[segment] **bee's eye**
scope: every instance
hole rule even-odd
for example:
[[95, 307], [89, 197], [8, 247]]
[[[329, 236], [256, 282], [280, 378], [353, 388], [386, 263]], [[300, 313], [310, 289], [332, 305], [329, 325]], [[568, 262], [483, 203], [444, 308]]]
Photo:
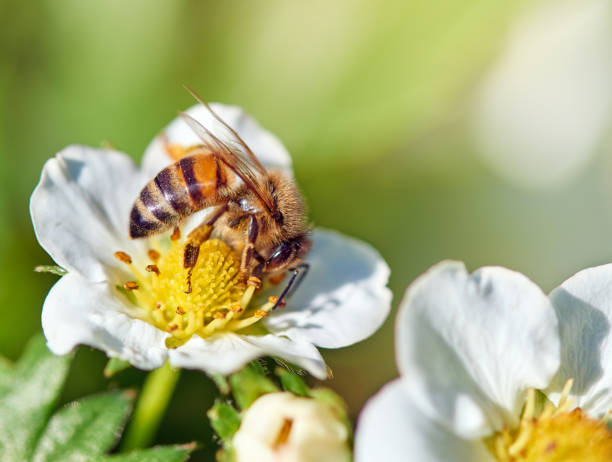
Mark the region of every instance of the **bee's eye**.
[[279, 267], [285, 264], [292, 258], [294, 251], [293, 245], [289, 242], [285, 241], [278, 246], [270, 256], [266, 262], [266, 265], [270, 268]]
[[277, 223], [282, 224], [284, 220], [284, 217], [282, 213], [278, 210], [276, 210], [272, 215], [273, 218]]

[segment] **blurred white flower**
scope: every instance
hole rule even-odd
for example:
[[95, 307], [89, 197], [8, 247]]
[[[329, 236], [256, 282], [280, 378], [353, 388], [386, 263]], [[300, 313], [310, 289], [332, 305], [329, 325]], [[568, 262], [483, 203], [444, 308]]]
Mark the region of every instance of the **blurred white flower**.
[[479, 152], [498, 174], [518, 186], [547, 187], [561, 184], [575, 177], [601, 147], [612, 124], [612, 7], [607, 0], [562, 0], [545, 2], [533, 10], [513, 27], [505, 49], [478, 90], [475, 117], [475, 131], [479, 145]]
[[612, 316], [612, 265], [590, 268], [575, 275], [546, 297], [537, 286], [521, 274], [499, 267], [485, 267], [469, 275], [461, 262], [443, 262], [433, 267], [409, 287], [399, 309], [397, 321], [396, 355], [401, 377], [388, 384], [366, 404], [358, 423], [355, 447], [356, 462], [380, 460], [393, 461], [417, 460], [421, 462], [516, 461], [572, 461], [591, 462], [612, 460], [612, 434], [604, 424], [612, 407], [612, 340], [610, 333]]
[[348, 442], [349, 438], [349, 431], [338, 415], [327, 405], [315, 399], [299, 397], [287, 392], [265, 394], [257, 399], [245, 412], [239, 429], [234, 436], [233, 445], [237, 462], [347, 462], [351, 460], [351, 454]]
[[[178, 302], [188, 297], [184, 292], [184, 270], [177, 262], [182, 248], [180, 238], [172, 242], [167, 235], [138, 240], [128, 239], [129, 211], [141, 188], [171, 161], [162, 145], [162, 136], [172, 145], [187, 147], [198, 141], [181, 119], [176, 119], [148, 147], [143, 160], [143, 170], [138, 169], [128, 157], [118, 152], [77, 146], [68, 147], [46, 163], [30, 204], [35, 233], [41, 245], [59, 265], [69, 271], [52, 288], [45, 301], [42, 314], [42, 326], [50, 349], [57, 354], [67, 353], [78, 344], [90, 345], [143, 369], [157, 368], [167, 360], [176, 367], [193, 368], [227, 375], [260, 355], [276, 355], [306, 369], [318, 378], [326, 378], [326, 366], [315, 345], [330, 348], [343, 347], [364, 339], [377, 330], [389, 313], [391, 296], [387, 284], [389, 269], [378, 253], [366, 244], [331, 231], [315, 230], [313, 236], [314, 247], [306, 260], [312, 265], [308, 276], [285, 308], [268, 313], [271, 307], [264, 290], [251, 302], [232, 278], [239, 260], [222, 241], [211, 240], [203, 245], [198, 263], [202, 262], [199, 281], [194, 268], [193, 282], [198, 288], [187, 302], [194, 306], [211, 305], [204, 319], [190, 319], [195, 310], [185, 312]], [[214, 110], [240, 134], [266, 167], [276, 166], [290, 172], [291, 161], [283, 145], [239, 108], [215, 104]], [[210, 127], [216, 127], [202, 106], [194, 106], [186, 112]], [[203, 210], [183, 226], [183, 235], [202, 219]], [[222, 313], [215, 313], [220, 298], [232, 310]], [[200, 326], [195, 333], [191, 325]]]

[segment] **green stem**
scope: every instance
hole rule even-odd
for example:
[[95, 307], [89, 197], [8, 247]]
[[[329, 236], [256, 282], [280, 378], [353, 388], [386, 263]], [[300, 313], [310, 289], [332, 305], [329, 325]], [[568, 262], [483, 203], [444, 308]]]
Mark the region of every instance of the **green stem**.
[[165, 363], [162, 367], [149, 373], [145, 381], [130, 423], [127, 430], [121, 446], [122, 452], [146, 447], [152, 442], [160, 422], [165, 412], [179, 377], [180, 369], [172, 369], [169, 364]]

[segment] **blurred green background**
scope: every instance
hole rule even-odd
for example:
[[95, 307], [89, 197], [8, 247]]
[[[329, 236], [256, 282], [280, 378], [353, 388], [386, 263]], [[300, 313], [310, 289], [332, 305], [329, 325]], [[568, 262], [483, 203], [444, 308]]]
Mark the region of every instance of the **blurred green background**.
[[[527, 274], [547, 291], [581, 268], [612, 261], [610, 197], [609, 98], [597, 92], [589, 79], [607, 79], [612, 56], [608, 34], [595, 34], [602, 8], [607, 26], [611, 14], [599, 1], [555, 2], [566, 6], [549, 14], [552, 3], [441, 0], [437, 2], [396, 0], [384, 2], [353, 0], [299, 2], [282, 0], [179, 1], [149, 0], [90, 2], [67, 0], [24, 2], [2, 0], [0, 10], [0, 353], [15, 360], [30, 336], [40, 329], [40, 306], [56, 277], [33, 273], [33, 266], [51, 262], [33, 238], [27, 203], [45, 160], [70, 143], [98, 146], [106, 140], [138, 160], [150, 139], [180, 110], [193, 103], [181, 85], [188, 84], [208, 100], [241, 105], [285, 143], [293, 157], [296, 177], [308, 201], [312, 222], [362, 238], [377, 248], [390, 264], [394, 311], [407, 284], [430, 266], [444, 258], [463, 259], [471, 270], [483, 265], [503, 265]], [[323, 352], [336, 376], [328, 383], [347, 400], [354, 418], [367, 398], [397, 373], [393, 358], [393, 315], [374, 337], [348, 349]], [[204, 412], [212, 403], [212, 386], [202, 373], [185, 372], [156, 442], [203, 441], [206, 447], [198, 456], [203, 461], [215, 450]], [[102, 377], [105, 355], [87, 348], [80, 348], [63, 400], [113, 386], [139, 386], [145, 374], [132, 370], [109, 382]], [[507, 121], [503, 116], [517, 114], [535, 100], [520, 101], [523, 87], [537, 100], [527, 124], [521, 113]], [[511, 134], [510, 141], [523, 140], [520, 122], [532, 130], [524, 143], [506, 142], [500, 134]], [[499, 102], [495, 97], [498, 86], [517, 92]], [[551, 51], [560, 66], [541, 73]], [[544, 75], [542, 89], [529, 87], [531, 75]], [[565, 158], [569, 166], [557, 180], [551, 173]], [[501, 64], [508, 52], [515, 61], [510, 74]], [[573, 98], [564, 108], [553, 105], [569, 95]], [[505, 160], [491, 162], [498, 145]], [[592, 118], [590, 98], [602, 107]], [[592, 69], [575, 60], [588, 55]], [[525, 41], [521, 48], [511, 48], [516, 37]], [[560, 75], [569, 76], [559, 88], [554, 85]], [[556, 145], [570, 149], [557, 156]], [[569, 33], [588, 35], [582, 42]], [[500, 123], [492, 129], [483, 121]], [[577, 44], [570, 51], [563, 43]]]

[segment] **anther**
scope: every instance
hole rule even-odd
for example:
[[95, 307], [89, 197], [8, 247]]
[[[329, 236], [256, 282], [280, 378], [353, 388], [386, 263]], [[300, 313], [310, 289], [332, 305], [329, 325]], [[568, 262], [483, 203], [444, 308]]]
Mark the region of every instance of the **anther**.
[[160, 253], [157, 251], [153, 249], [149, 249], [151, 250], [148, 250], [148, 255], [150, 259], [154, 262], [156, 262], [158, 261], [160, 257]]
[[186, 312], [179, 306], [177, 306], [176, 311], [176, 313], [180, 315], [184, 315]]
[[259, 289], [261, 286], [261, 279], [257, 278], [259, 277], [252, 276], [248, 278], [247, 284], [253, 286], [257, 289]]
[[122, 262], [127, 264], [131, 264], [132, 262], [132, 258], [126, 253], [122, 251], [118, 251], [114, 253], [114, 255], [115, 257]]
[[268, 316], [268, 312], [264, 310], [260, 309], [258, 309], [253, 315], [254, 317], [261, 318]]
[[270, 296], [267, 301], [276, 307], [280, 308], [284, 308], [286, 305], [286, 303], [284, 299], [278, 303], [279, 299], [279, 297], [277, 296]]
[[137, 290], [139, 287], [139, 285], [134, 281], [128, 281], [122, 286], [127, 290], [131, 291], [133, 290]]
[[152, 272], [159, 276], [160, 272], [160, 271], [157, 265], [153, 264], [149, 265], [147, 265], [145, 269], [148, 272]]
[[166, 329], [168, 332], [172, 332], [178, 329], [178, 325], [174, 324], [169, 324]]
[[162, 305], [161, 302], [156, 302], [154, 306], [156, 310], [157, 309], [161, 309]]
[[217, 311], [213, 314], [213, 318], [216, 319], [224, 319], [226, 317], [226, 313], [225, 312]]
[[243, 311], [243, 310], [240, 304], [235, 304], [230, 307], [230, 310], [236, 313], [239, 313]]
[[175, 227], [172, 234], [171, 233], [170, 239], [173, 241], [177, 241], [179, 238], [180, 240], [181, 234], [180, 229], [177, 227]]

